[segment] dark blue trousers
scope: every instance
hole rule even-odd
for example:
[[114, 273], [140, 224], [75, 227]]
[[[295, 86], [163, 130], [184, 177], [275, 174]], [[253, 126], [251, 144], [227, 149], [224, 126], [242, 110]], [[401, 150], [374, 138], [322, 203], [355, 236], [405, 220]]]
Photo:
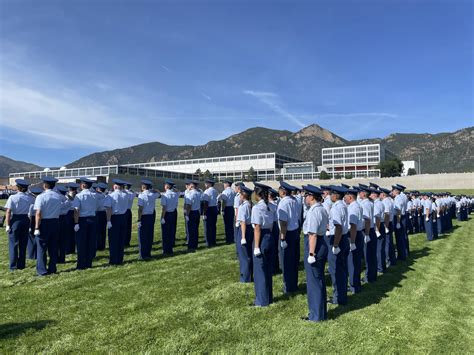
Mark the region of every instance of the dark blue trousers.
[[390, 222], [389, 227], [389, 233], [386, 233], [385, 238], [386, 238], [385, 251], [388, 264], [388, 266], [391, 266], [396, 265], [396, 258], [395, 247], [393, 241], [393, 226], [392, 222]]
[[428, 242], [429, 241], [433, 241], [432, 222], [430, 217], [427, 222], [426, 218], [424, 221], [424, 226]]
[[402, 226], [405, 240], [406, 256], [408, 256], [410, 251], [409, 242], [409, 237], [408, 239], [410, 223], [409, 217], [407, 212], [405, 215], [402, 215]]
[[261, 229], [261, 238], [260, 245], [261, 255], [257, 257], [252, 252], [253, 258], [254, 286], [256, 296], [254, 303], [257, 306], [267, 306], [273, 302], [272, 281], [272, 266], [274, 255], [274, 244], [272, 240], [271, 231], [268, 229]]
[[438, 233], [437, 222], [436, 213], [434, 212], [431, 217], [431, 225], [433, 237], [433, 239], [437, 239], [438, 237]]
[[242, 233], [241, 226], [237, 230], [238, 235], [239, 253], [240, 278], [240, 282], [244, 283], [253, 282], [253, 252], [252, 248], [254, 236], [254, 232], [251, 224], [246, 226], [245, 238], [246, 244], [241, 246]]
[[170, 232], [170, 236], [173, 248], [175, 245], [176, 239], [177, 223], [178, 217], [177, 219], [178, 213], [177, 215], [177, 210], [175, 210], [171, 212], [167, 212], [167, 214], [171, 214], [173, 216], [171, 220]]
[[324, 236], [318, 236], [316, 243], [315, 253], [316, 262], [312, 264], [308, 263], [307, 259], [309, 255], [309, 238], [305, 234], [304, 239], [305, 250], [304, 248], [304, 262], [306, 274], [307, 296], [309, 312], [308, 317], [310, 321], [316, 321], [314, 322], [322, 321], [327, 319], [327, 297], [326, 284], [324, 272], [328, 254], [328, 247], [324, 238]]
[[130, 246], [132, 231], [132, 214], [131, 209], [127, 209], [125, 215], [125, 246]]
[[105, 250], [106, 246], [107, 226], [107, 222], [106, 211], [97, 211], [96, 213], [97, 225], [97, 250]]
[[162, 242], [163, 254], [169, 255], [173, 254], [174, 239], [176, 232], [176, 220], [177, 214], [176, 210], [172, 212], [166, 212], [164, 219], [165, 219], [165, 224], [161, 224], [162, 236]]
[[420, 231], [418, 232], [425, 232], [425, 222], [424, 224], [425, 217], [423, 213], [419, 212], [418, 218]]
[[188, 242], [188, 250], [191, 251], [195, 251], [198, 247], [199, 230], [200, 216], [200, 212], [199, 210], [195, 210], [190, 212], [189, 216], [189, 220], [187, 224], [188, 226], [189, 239]]
[[384, 226], [382, 223], [380, 226], [380, 231], [381, 235], [377, 240], [377, 271], [380, 272], [385, 272], [386, 268], [386, 263], [385, 244], [386, 240]]
[[141, 215], [141, 226], [138, 230], [138, 235], [139, 257], [141, 259], [146, 259], [151, 257], [151, 253], [153, 241], [154, 233], [154, 217], [153, 213], [148, 215]]
[[57, 262], [60, 263], [65, 263], [66, 254], [68, 226], [67, 217], [67, 215], [60, 215], [59, 218], [59, 228], [58, 249], [58, 258]]
[[279, 226], [278, 222], [275, 221], [273, 225], [272, 232], [272, 239], [274, 243], [274, 255], [275, 257], [273, 261], [273, 275], [277, 274], [280, 269], [281, 265], [280, 266], [280, 261], [279, 254], [280, 256], [279, 249], [279, 245], [280, 235]]
[[225, 233], [226, 243], [230, 244], [234, 242], [234, 230], [235, 212], [233, 207], [232, 206], [228, 206], [223, 209], [223, 217]]
[[211, 247], [216, 246], [216, 227], [218, 212], [217, 206], [211, 206], [213, 207], [208, 207], [206, 213], [207, 218], [204, 222], [204, 226], [206, 231], [206, 243], [208, 247]]
[[76, 251], [75, 230], [74, 232], [74, 212], [73, 210], [69, 210], [66, 216], [66, 242], [67, 240], [66, 247], [66, 254], [74, 254]]
[[300, 238], [297, 230], [291, 231], [287, 231], [285, 239], [287, 243], [287, 249], [281, 249], [281, 244], [279, 245], [280, 261], [282, 269], [283, 279], [283, 289], [284, 293], [289, 293], [294, 292], [298, 290], [298, 274], [299, 258]]
[[30, 227], [27, 246], [27, 251], [28, 259], [32, 260], [36, 260], [36, 243], [34, 234], [35, 226], [35, 216], [33, 215], [30, 220]]
[[109, 241], [109, 247], [110, 259], [109, 263], [112, 265], [119, 265], [123, 263], [125, 242], [126, 238], [126, 214], [121, 214], [119, 215], [112, 215], [111, 218], [112, 228], [109, 229], [109, 235], [108, 233]]
[[[403, 225], [400, 221], [400, 228], [396, 229], [397, 221], [397, 217], [395, 216], [392, 224], [394, 227], [396, 244], [397, 254], [397, 259], [400, 260], [405, 260], [406, 258], [406, 239], [403, 228]], [[403, 216], [400, 218], [403, 219]]]
[[[37, 274], [41, 276], [53, 273], [56, 273], [57, 269], [58, 246], [59, 230], [59, 218], [52, 219], [42, 219], [40, 226], [40, 235], [35, 237], [37, 248]], [[48, 264], [47, 256], [49, 256], [49, 262]]]
[[28, 241], [29, 233], [29, 225], [30, 221], [27, 214], [23, 215], [14, 215], [12, 216], [9, 224], [11, 229], [8, 234], [9, 244], [9, 252], [10, 270], [21, 269], [25, 269], [26, 259], [26, 253]]
[[348, 250], [347, 263], [348, 267], [349, 285], [350, 289], [352, 293], [359, 293], [361, 290], [361, 282], [362, 260], [364, 244], [364, 239], [361, 231], [357, 231], [356, 240], [355, 238], [356, 249], [353, 251]]
[[95, 216], [88, 217], [79, 217], [79, 230], [76, 234], [77, 256], [77, 269], [86, 269], [92, 267], [92, 262], [97, 245], [96, 236], [96, 231], [97, 229]]
[[328, 258], [329, 270], [331, 277], [333, 289], [333, 295], [332, 299], [333, 303], [343, 305], [347, 304], [347, 282], [348, 278], [347, 263], [347, 258], [349, 247], [348, 234], [342, 235], [339, 245], [340, 251], [338, 255], [333, 255], [332, 248], [334, 241], [334, 235], [328, 236], [325, 237], [328, 248]]
[[437, 218], [436, 224], [437, 230], [438, 235], [444, 234], [442, 233], [444, 232], [443, 225], [443, 218], [444, 220], [443, 216], [439, 216], [441, 217]]
[[374, 228], [371, 228], [369, 234], [370, 240], [368, 243], [364, 243], [364, 257], [366, 265], [365, 276], [365, 282], [375, 282], [377, 278], [377, 239]]

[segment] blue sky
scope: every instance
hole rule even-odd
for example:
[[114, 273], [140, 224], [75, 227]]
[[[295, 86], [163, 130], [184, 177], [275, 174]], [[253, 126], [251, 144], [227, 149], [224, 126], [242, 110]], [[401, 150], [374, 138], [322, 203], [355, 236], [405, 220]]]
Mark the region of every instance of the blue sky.
[[0, 5], [0, 154], [46, 166], [61, 166], [89, 153], [154, 141], [170, 144], [202, 144], [257, 126], [296, 131], [309, 124], [316, 123], [348, 139], [382, 137], [395, 132], [435, 133], [460, 129], [474, 124], [473, 103], [473, 1], [434, 1], [289, 1], [177, 1], [103, 0], [41, 1], [1, 0]]

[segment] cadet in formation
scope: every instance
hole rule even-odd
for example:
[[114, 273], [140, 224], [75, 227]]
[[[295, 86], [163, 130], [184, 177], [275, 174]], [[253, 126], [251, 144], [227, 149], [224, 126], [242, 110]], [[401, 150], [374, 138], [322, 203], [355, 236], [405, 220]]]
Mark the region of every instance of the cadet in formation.
[[125, 246], [130, 246], [132, 231], [132, 222], [133, 218], [131, 208], [132, 210], [133, 202], [135, 197], [135, 193], [131, 190], [132, 184], [128, 183], [129, 182], [124, 182], [124, 191], [127, 195], [127, 208], [125, 218], [125, 226], [126, 230], [125, 235]]
[[214, 187], [215, 181], [212, 179], [206, 179], [205, 184], [206, 189], [201, 196], [201, 200], [203, 203], [202, 216], [206, 240], [207, 247], [213, 247], [217, 245], [216, 241], [217, 227], [217, 220], [218, 210], [217, 205], [218, 201], [217, 198], [218, 194], [216, 189]]
[[232, 184], [231, 180], [227, 179], [223, 181], [223, 186], [224, 188], [221, 194], [219, 194], [218, 199], [221, 203], [221, 213], [223, 217], [224, 226], [225, 234], [226, 244], [230, 244], [234, 242], [234, 225], [235, 213], [233, 204], [235, 195], [235, 192], [231, 189]]
[[66, 260], [66, 256], [67, 240], [66, 236], [68, 232], [68, 224], [67, 215], [69, 211], [72, 204], [70, 199], [67, 196], [68, 189], [63, 186], [56, 186], [55, 191], [61, 194], [63, 202], [61, 208], [59, 219], [59, 228], [58, 251], [58, 264], [64, 264]]
[[32, 260], [36, 260], [36, 244], [34, 232], [36, 224], [35, 219], [36, 212], [34, 208], [34, 203], [37, 196], [43, 192], [43, 189], [39, 187], [30, 187], [30, 191], [32, 198], [32, 203], [30, 206], [28, 216], [30, 219], [30, 225], [28, 238], [27, 251], [28, 259]]
[[119, 265], [123, 263], [124, 251], [127, 231], [126, 228], [126, 215], [129, 204], [129, 195], [124, 190], [124, 186], [126, 182], [120, 179], [113, 179], [113, 192], [109, 193], [104, 200], [104, 206], [106, 210], [109, 241], [110, 265]]
[[97, 191], [96, 195], [97, 203], [97, 209], [96, 214], [97, 222], [96, 220], [97, 226], [97, 250], [101, 251], [105, 250], [106, 246], [107, 232], [107, 218], [106, 211], [104, 205], [104, 201], [106, 197], [106, 191], [108, 187], [106, 183], [100, 182], [97, 185]]
[[362, 261], [364, 242], [364, 237], [363, 232], [364, 226], [362, 209], [357, 201], [358, 190], [354, 189], [346, 189], [344, 199], [347, 206], [347, 228], [349, 232], [349, 247], [347, 264], [348, 266], [349, 286], [352, 293], [359, 293], [361, 290], [361, 278], [360, 278], [362, 267]]
[[242, 186], [240, 190], [240, 197], [241, 203], [238, 209], [237, 218], [237, 231], [239, 250], [240, 280], [240, 282], [244, 283], [253, 282], [253, 262], [252, 247], [254, 239], [254, 230], [251, 221], [251, 209], [252, 207], [251, 202], [252, 190], [244, 186]]
[[139, 257], [140, 260], [145, 260], [151, 258], [151, 254], [154, 237], [155, 219], [155, 209], [156, 201], [160, 196], [159, 192], [151, 190], [153, 185], [152, 181], [145, 179], [141, 180], [141, 187], [142, 191], [138, 197], [138, 215], [137, 219], [138, 235]]
[[162, 194], [160, 199], [162, 208], [160, 222], [161, 222], [163, 254], [168, 255], [172, 255], [176, 237], [177, 219], [177, 208], [179, 200], [179, 194], [173, 190], [175, 183], [171, 180], [166, 180], [164, 186], [165, 192]]
[[199, 231], [201, 199], [200, 198], [200, 194], [197, 190], [198, 182], [196, 181], [188, 181], [190, 188], [188, 193], [185, 197], [184, 205], [185, 211], [185, 219], [187, 226], [189, 236], [188, 243], [188, 251], [193, 252], [198, 248], [198, 241]]

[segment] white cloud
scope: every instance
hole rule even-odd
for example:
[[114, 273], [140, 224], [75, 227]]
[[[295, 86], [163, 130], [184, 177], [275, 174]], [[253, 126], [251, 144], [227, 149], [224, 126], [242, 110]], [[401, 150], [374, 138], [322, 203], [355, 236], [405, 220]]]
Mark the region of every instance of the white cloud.
[[163, 65], [161, 65], [161, 68], [168, 72], [172, 71], [170, 69], [170, 68], [167, 67]]
[[203, 92], [201, 92], [201, 94], [203, 97], [209, 101], [212, 101], [212, 98], [210, 96]]
[[301, 128], [305, 127], [307, 125], [301, 121], [297, 116], [289, 112], [282, 108], [282, 104], [281, 104], [279, 96], [275, 93], [269, 92], [248, 90], [244, 90], [243, 93], [251, 96], [257, 99], [264, 104], [268, 106], [271, 110], [280, 115], [290, 120]]

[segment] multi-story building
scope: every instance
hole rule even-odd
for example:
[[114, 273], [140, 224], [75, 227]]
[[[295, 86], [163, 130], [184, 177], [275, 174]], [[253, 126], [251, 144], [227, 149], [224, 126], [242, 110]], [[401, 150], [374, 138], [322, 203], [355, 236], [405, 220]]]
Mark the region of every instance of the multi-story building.
[[396, 156], [380, 144], [366, 144], [364, 145], [350, 146], [327, 148], [322, 148], [322, 165], [318, 171], [325, 171], [333, 178], [338, 175], [344, 177], [349, 175], [353, 177], [380, 177], [380, 171], [376, 166], [383, 160], [394, 158]]

